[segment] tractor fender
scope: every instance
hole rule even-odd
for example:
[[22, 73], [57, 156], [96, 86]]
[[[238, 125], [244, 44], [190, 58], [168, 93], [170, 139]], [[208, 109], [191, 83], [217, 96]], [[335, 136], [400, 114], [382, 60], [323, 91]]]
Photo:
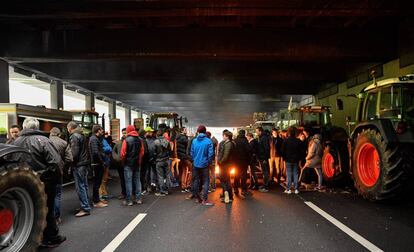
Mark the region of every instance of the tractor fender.
[[29, 153], [28, 151], [20, 147], [12, 145], [6, 144], [0, 144], [0, 158], [4, 158], [3, 157], [12, 153], [19, 153], [17, 152], [24, 153]]
[[390, 120], [388, 119], [377, 119], [375, 120], [374, 120], [363, 122], [357, 125], [351, 135], [352, 140], [355, 140], [359, 133], [364, 129], [374, 129], [378, 131], [381, 135], [382, 138], [384, 139], [385, 143], [393, 143], [398, 142], [398, 137], [394, 128]]

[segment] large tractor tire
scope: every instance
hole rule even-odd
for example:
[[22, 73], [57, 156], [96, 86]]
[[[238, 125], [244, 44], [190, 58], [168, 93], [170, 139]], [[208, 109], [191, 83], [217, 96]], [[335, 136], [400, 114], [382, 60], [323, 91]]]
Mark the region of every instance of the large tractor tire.
[[322, 159], [322, 167], [323, 179], [327, 184], [332, 185], [337, 185], [345, 181], [348, 176], [349, 172], [349, 156], [347, 148], [344, 142], [340, 144], [331, 144], [325, 147], [324, 152]]
[[42, 239], [44, 229], [46, 225], [46, 216], [47, 212], [46, 195], [44, 191], [44, 186], [36, 173], [29, 168], [26, 164], [18, 163], [12, 163], [0, 166], [0, 251], [14, 252], [21, 251], [36, 251]]
[[404, 174], [404, 164], [402, 154], [397, 143], [390, 143], [386, 144], [382, 138], [380, 133], [372, 129], [366, 129], [359, 133], [355, 141], [355, 144], [353, 149], [352, 162], [354, 184], [359, 193], [365, 198], [374, 201], [389, 199], [395, 196], [400, 191], [403, 186]]

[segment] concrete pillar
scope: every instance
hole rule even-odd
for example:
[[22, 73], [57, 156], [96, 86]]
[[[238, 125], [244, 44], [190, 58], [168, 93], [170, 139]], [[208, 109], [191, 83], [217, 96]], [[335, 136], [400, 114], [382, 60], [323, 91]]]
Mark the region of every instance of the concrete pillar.
[[1, 89], [0, 96], [0, 103], [8, 103], [10, 102], [9, 83], [9, 66], [8, 62], [1, 60], [0, 61], [0, 91]]
[[50, 92], [51, 104], [51, 108], [56, 109], [63, 109], [64, 105], [63, 104], [63, 85], [61, 81], [52, 81], [51, 85], [50, 86]]
[[92, 93], [87, 93], [89, 94], [85, 96], [85, 109], [88, 110], [94, 110], [95, 108], [95, 97], [94, 93], [90, 92]]
[[138, 116], [138, 118], [143, 118], [142, 110], [137, 110]]
[[109, 116], [108, 114], [109, 119], [113, 119], [116, 118], [116, 102], [114, 101], [110, 101], [109, 103], [108, 101], [109, 111]]
[[126, 108], [125, 109], [125, 119], [126, 125], [130, 125], [132, 124], [131, 121], [131, 109], [132, 108], [128, 107]]

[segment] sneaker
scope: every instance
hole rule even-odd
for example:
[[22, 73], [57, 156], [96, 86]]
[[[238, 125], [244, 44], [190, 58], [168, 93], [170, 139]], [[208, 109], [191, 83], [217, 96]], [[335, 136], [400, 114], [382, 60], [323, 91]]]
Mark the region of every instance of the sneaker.
[[143, 190], [141, 194], [145, 196], [146, 194], [147, 196], [148, 192], [149, 191], [145, 190], [144, 191]]
[[105, 204], [108, 204], [108, 201], [106, 200], [102, 200], [102, 199], [99, 201]]
[[204, 200], [200, 203], [204, 206], [214, 206], [214, 203], [210, 202], [206, 200]]
[[53, 248], [57, 247], [62, 243], [67, 240], [65, 236], [57, 235], [57, 236], [49, 240], [46, 240], [42, 241], [41, 246], [41, 247], [48, 248]]
[[299, 194], [299, 190], [296, 189], [294, 192], [295, 194]]
[[81, 210], [74, 216], [78, 217], [82, 217], [90, 215], [90, 212], [82, 210]]
[[230, 200], [228, 191], [225, 191], [224, 194], [224, 201], [227, 205], [230, 201]]
[[122, 195], [118, 196], [118, 199], [121, 200], [125, 199], [125, 195]]
[[167, 194], [163, 192], [159, 192], [155, 193], [155, 196], [163, 197], [168, 195]]
[[138, 204], [139, 205], [143, 203], [141, 199], [137, 200], [136, 201], [135, 199], [134, 204]]
[[108, 206], [108, 204], [101, 201], [97, 203], [93, 203], [93, 207], [96, 208], [103, 208]]
[[260, 192], [265, 193], [269, 192], [269, 190], [267, 188], [263, 187], [259, 189]]
[[251, 193], [250, 191], [242, 191], [241, 195], [245, 197], [246, 197], [252, 194]]
[[187, 193], [187, 189], [182, 189], [181, 192], [183, 193]]
[[284, 193], [289, 194], [291, 194], [291, 190], [285, 190]]
[[193, 195], [189, 195], [191, 196], [186, 197], [186, 200], [191, 200], [195, 198], [195, 196]]
[[128, 201], [127, 204], [127, 206], [133, 206], [133, 202], [132, 201]]

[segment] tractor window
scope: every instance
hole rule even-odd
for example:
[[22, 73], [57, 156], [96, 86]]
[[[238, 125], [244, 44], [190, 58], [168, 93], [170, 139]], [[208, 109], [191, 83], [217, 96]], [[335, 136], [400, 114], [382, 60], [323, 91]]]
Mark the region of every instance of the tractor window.
[[365, 104], [365, 119], [368, 120], [372, 120], [376, 118], [377, 118], [377, 113], [376, 115], [377, 109], [376, 110], [377, 106], [378, 93], [376, 92], [371, 92], [373, 93], [369, 93]]
[[401, 103], [401, 88], [397, 86], [390, 86], [392, 87], [388, 87], [381, 90], [380, 107], [379, 114], [381, 118], [397, 118], [400, 113]]
[[321, 114], [317, 112], [308, 112], [303, 114], [303, 120], [304, 120], [303, 124], [306, 126], [319, 126], [320, 124], [320, 116]]
[[404, 95], [403, 97], [404, 109], [406, 117], [407, 117], [412, 120], [414, 120], [414, 90], [409, 88], [404, 88], [403, 91]]

